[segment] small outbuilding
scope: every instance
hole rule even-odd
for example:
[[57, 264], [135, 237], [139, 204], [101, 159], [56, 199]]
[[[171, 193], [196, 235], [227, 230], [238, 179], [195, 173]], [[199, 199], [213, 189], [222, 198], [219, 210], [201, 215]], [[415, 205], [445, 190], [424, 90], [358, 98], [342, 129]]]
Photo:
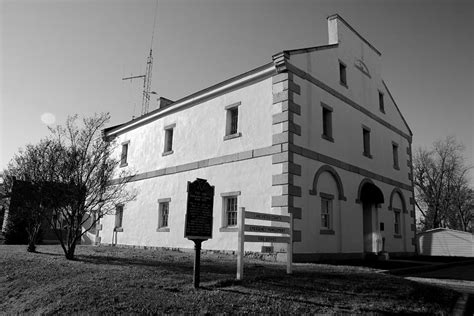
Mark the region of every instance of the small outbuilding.
[[419, 255], [434, 256], [451, 256], [470, 257], [474, 257], [474, 236], [472, 233], [444, 228], [438, 228], [426, 231], [417, 235], [417, 250]]

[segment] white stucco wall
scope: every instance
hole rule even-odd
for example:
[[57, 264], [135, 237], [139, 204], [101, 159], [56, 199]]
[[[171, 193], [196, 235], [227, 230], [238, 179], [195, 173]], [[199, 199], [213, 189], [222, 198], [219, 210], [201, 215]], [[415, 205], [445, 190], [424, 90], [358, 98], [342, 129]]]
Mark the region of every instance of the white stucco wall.
[[[118, 144], [129, 141], [127, 166], [118, 170], [129, 170], [138, 174], [181, 165], [272, 146], [272, 79], [268, 78], [226, 93], [192, 106], [184, 108], [118, 135], [116, 140]], [[129, 183], [128, 188], [138, 193], [136, 200], [128, 203], [124, 206], [123, 221], [123, 232], [116, 232], [116, 243], [125, 245], [192, 248], [194, 243], [184, 238], [184, 228], [187, 193], [187, 182], [200, 178], [207, 179], [210, 184], [215, 186], [213, 239], [203, 243], [203, 249], [236, 250], [237, 244], [237, 232], [220, 232], [223, 225], [223, 200], [221, 193], [241, 191], [238, 197], [238, 207], [244, 207], [248, 210], [267, 213], [271, 213], [272, 166], [271, 155], [210, 166], [206, 166], [193, 170], [163, 175]], [[239, 102], [238, 131], [242, 134], [240, 137], [224, 140], [226, 132], [226, 106]], [[158, 224], [158, 199], [172, 198], [169, 205], [169, 232], [157, 232]], [[102, 219], [101, 243], [113, 243], [115, 216], [111, 215]], [[173, 154], [162, 156], [164, 148], [164, 127], [175, 123], [173, 139]], [[262, 243], [246, 243], [246, 250], [260, 251]], [[121, 146], [117, 146], [116, 156], [120, 158]]]
[[[290, 63], [299, 68], [304, 70], [316, 78], [368, 110], [377, 116], [408, 134], [409, 132], [389, 94], [382, 82], [382, 57], [378, 55], [343, 23], [337, 21], [338, 26], [337, 30], [339, 38], [339, 45], [335, 48], [325, 49], [306, 53], [291, 55]], [[339, 61], [342, 61], [346, 66], [347, 87], [340, 84], [339, 75]], [[385, 113], [380, 112], [379, 107], [378, 90], [384, 94]], [[359, 60], [363, 62], [369, 71], [370, 78], [355, 66], [359, 64]]]
[[[302, 241], [294, 244], [295, 253], [359, 253], [364, 251], [363, 234], [363, 215], [362, 204], [356, 203], [360, 182], [367, 177], [357, 173], [359, 168], [398, 182], [410, 187], [412, 182], [409, 178], [410, 168], [407, 163], [410, 159], [407, 149], [410, 145], [409, 140], [335, 95], [307, 80], [295, 74], [293, 80], [301, 89], [300, 93], [293, 93], [293, 101], [301, 107], [301, 115], [294, 115], [294, 122], [301, 126], [301, 136], [294, 135], [294, 145], [334, 158], [355, 168], [349, 171], [330, 163], [340, 177], [343, 185], [346, 201], [338, 200], [334, 181], [328, 172], [321, 174], [318, 183], [318, 195], [310, 195], [315, 173], [324, 163], [295, 154], [295, 163], [302, 166], [301, 176], [295, 177], [295, 185], [301, 187], [302, 197], [295, 199], [295, 207], [302, 207], [302, 220], [295, 221], [295, 230], [302, 230]], [[336, 47], [290, 55], [290, 63], [319, 80], [382, 120], [408, 135], [409, 131], [384, 87], [381, 77], [381, 58], [343, 23], [337, 21], [337, 27], [330, 32], [330, 39], [338, 38], [340, 44]], [[386, 240], [385, 247], [388, 252], [413, 252], [412, 238], [415, 236], [412, 230], [413, 218], [409, 216], [412, 208], [409, 202], [412, 195], [411, 190], [401, 189], [409, 213], [401, 212], [401, 236], [394, 235], [394, 212], [389, 209], [391, 193], [398, 186], [382, 181], [371, 179], [384, 195], [384, 203], [379, 206], [373, 219], [374, 231]], [[321, 200], [319, 192], [329, 193], [336, 196], [333, 207], [334, 235], [320, 234]], [[321, 137], [323, 131], [321, 102], [332, 108], [332, 135], [334, 143]], [[363, 155], [363, 126], [370, 127], [370, 151], [372, 159]], [[339, 59], [347, 65], [347, 88], [339, 83]], [[394, 168], [392, 142], [398, 143], [398, 161], [399, 169]], [[362, 60], [369, 71], [370, 77], [355, 67], [358, 60]], [[403, 210], [399, 195], [395, 193], [392, 207]], [[380, 111], [378, 92], [384, 93], [385, 114]], [[384, 231], [380, 231], [380, 223], [384, 223]]]
[[[201, 160], [263, 147], [271, 145], [271, 117], [270, 113], [272, 104], [271, 83], [271, 77], [253, 84], [224, 94], [193, 106], [183, 108], [161, 118], [118, 135], [116, 140], [118, 144], [130, 140], [128, 152], [128, 168], [140, 173]], [[224, 141], [226, 129], [226, 112], [225, 107], [240, 101], [239, 111], [239, 131], [243, 136]], [[176, 123], [173, 134], [173, 154], [163, 156], [165, 138], [164, 127]], [[121, 146], [117, 146], [116, 156], [120, 158]]]
[[[184, 229], [187, 195], [187, 182], [200, 178], [207, 179], [209, 183], [215, 187], [213, 229], [213, 238], [203, 243], [203, 249], [227, 250], [237, 250], [237, 232], [220, 232], [220, 228], [223, 227], [223, 200], [221, 193], [240, 191], [238, 198], [238, 207], [244, 207], [250, 211], [270, 213], [271, 197], [270, 193], [271, 183], [271, 156], [258, 158], [168, 175], [130, 183], [130, 189], [135, 189], [139, 192], [136, 200], [125, 205], [123, 216], [123, 232], [117, 232], [117, 243], [127, 245], [191, 248], [195, 245], [184, 237]], [[158, 224], [158, 199], [171, 198], [169, 205], [169, 232], [157, 232]], [[100, 234], [102, 243], [112, 243], [112, 238], [115, 221], [115, 216], [107, 216], [102, 220], [103, 228]], [[246, 243], [246, 249], [260, 252], [262, 244]]]
[[[318, 169], [325, 164], [296, 155], [295, 162], [302, 165], [302, 176], [295, 178], [295, 185], [302, 187], [302, 198], [296, 199], [296, 207], [302, 207], [302, 220], [295, 220], [295, 230], [302, 230], [302, 241], [294, 244], [295, 253], [363, 253], [363, 213], [362, 204], [356, 203], [359, 185], [365, 177], [333, 166], [340, 177], [343, 185], [344, 194], [347, 200], [337, 200], [338, 192], [334, 180], [330, 174], [324, 171], [318, 179], [318, 195], [310, 195], [309, 192], [313, 187], [314, 176]], [[373, 179], [374, 184], [381, 189], [386, 201], [377, 209], [377, 215], [374, 221], [374, 227], [386, 241], [386, 250], [390, 252], [414, 252], [412, 241], [414, 234], [411, 230], [412, 219], [408, 213], [401, 212], [401, 220], [405, 222], [401, 224], [401, 239], [394, 236], [394, 212], [389, 210], [390, 196], [394, 187], [388, 184]], [[320, 234], [321, 222], [321, 201], [320, 192], [329, 193], [335, 196], [333, 207], [333, 218], [334, 235], [328, 235]], [[407, 203], [410, 191], [402, 190]], [[384, 223], [384, 232], [380, 231], [380, 222]], [[393, 206], [402, 209], [398, 201]]]
[[[301, 88], [299, 93], [293, 93], [293, 102], [301, 106], [301, 115], [295, 115], [292, 121], [301, 127], [301, 136], [293, 135], [293, 145], [333, 158], [334, 162], [328, 162], [341, 178], [346, 200], [339, 200], [338, 188], [332, 176], [325, 171], [319, 178], [317, 195], [309, 195], [316, 171], [326, 163], [298, 154], [294, 155], [293, 162], [301, 167], [301, 176], [294, 176], [294, 183], [272, 184], [272, 176], [284, 177], [287, 172], [281, 163], [272, 164], [271, 155], [174, 173], [133, 182], [129, 186], [139, 192], [137, 199], [124, 206], [123, 232], [117, 232], [117, 244], [191, 248], [194, 244], [183, 237], [186, 202], [186, 183], [197, 178], [205, 178], [215, 187], [213, 239], [203, 243], [203, 249], [235, 250], [237, 246], [237, 232], [221, 232], [223, 208], [221, 193], [240, 191], [238, 206], [254, 211], [287, 215], [288, 208], [280, 204], [272, 206], [272, 197], [284, 198], [289, 189], [301, 189], [301, 197], [295, 195], [293, 208], [301, 208], [302, 219], [295, 219], [295, 231], [301, 231], [301, 241], [294, 243], [294, 252], [302, 254], [349, 253], [363, 253], [364, 247], [362, 204], [356, 203], [360, 183], [366, 177], [360, 174], [361, 169], [385, 178], [372, 181], [382, 192], [385, 200], [375, 212], [373, 219], [374, 232], [386, 238], [386, 250], [390, 252], [414, 252], [411, 207], [409, 202], [412, 192], [406, 188], [401, 189], [409, 213], [401, 213], [401, 239], [393, 235], [394, 212], [389, 209], [391, 193], [397, 186], [386, 179], [410, 186], [407, 148], [411, 145], [407, 139], [375, 119], [371, 115], [390, 124], [404, 133], [410, 133], [384, 87], [381, 78], [381, 59], [372, 49], [343, 24], [339, 23], [333, 37], [339, 39], [338, 47], [291, 55], [290, 63], [369, 111], [370, 115], [349, 105], [344, 99], [295, 74], [291, 80]], [[272, 146], [272, 137], [285, 131], [284, 124], [272, 124], [272, 115], [283, 112], [283, 102], [274, 101], [273, 97], [285, 92], [289, 81], [272, 84], [272, 79], [268, 78], [222, 94], [199, 103], [174, 110], [147, 123], [119, 134], [116, 140], [118, 144], [129, 141], [128, 166], [119, 170], [130, 170], [139, 174], [190, 163]], [[332, 219], [334, 234], [321, 233], [321, 199], [319, 192], [334, 195]], [[240, 102], [238, 130], [243, 136], [224, 141], [226, 126], [226, 106]], [[170, 198], [169, 232], [157, 232], [158, 220], [158, 199]], [[332, 108], [332, 131], [334, 143], [322, 138], [322, 102]], [[175, 123], [172, 155], [163, 156], [164, 142], [164, 127]], [[102, 219], [101, 243], [112, 243], [114, 216]], [[371, 132], [371, 159], [363, 155], [362, 125], [369, 127]], [[348, 88], [339, 83], [339, 59], [347, 65]], [[399, 171], [393, 167], [392, 141], [398, 144]], [[385, 94], [385, 114], [379, 111], [378, 90]], [[356, 68], [360, 59], [367, 67], [370, 77]], [[246, 250], [260, 251], [262, 244], [247, 243]], [[391, 207], [403, 209], [401, 201], [396, 194]], [[275, 244], [275, 250], [285, 250], [283, 245]], [[115, 154], [120, 157], [120, 145]], [[382, 221], [386, 227], [380, 231]], [[338, 167], [342, 162], [346, 167]]]

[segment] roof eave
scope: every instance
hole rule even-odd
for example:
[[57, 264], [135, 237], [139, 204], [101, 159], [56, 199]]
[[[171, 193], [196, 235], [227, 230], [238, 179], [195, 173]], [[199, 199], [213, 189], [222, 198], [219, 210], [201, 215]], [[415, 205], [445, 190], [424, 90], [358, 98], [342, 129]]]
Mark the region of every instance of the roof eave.
[[413, 136], [413, 133], [404, 117], [399, 108], [393, 97], [384, 80], [382, 80], [382, 82], [384, 86], [396, 108], [404, 123], [408, 130], [410, 134], [410, 136]]

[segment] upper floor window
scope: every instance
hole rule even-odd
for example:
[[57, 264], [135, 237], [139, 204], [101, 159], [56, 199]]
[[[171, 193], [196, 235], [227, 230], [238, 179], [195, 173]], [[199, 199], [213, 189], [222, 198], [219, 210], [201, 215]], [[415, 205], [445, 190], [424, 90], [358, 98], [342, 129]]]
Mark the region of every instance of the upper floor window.
[[383, 93], [379, 91], [378, 93], [379, 105], [379, 110], [383, 113], [385, 113], [384, 100], [384, 95]]
[[239, 131], [239, 107], [241, 103], [242, 102], [238, 102], [233, 104], [232, 104], [225, 107], [226, 111], [226, 132], [224, 138], [224, 140], [241, 136], [241, 134]]
[[372, 156], [370, 152], [370, 128], [363, 126], [363, 155], [367, 157], [372, 158]]
[[177, 124], [173, 124], [165, 127], [165, 135], [164, 150], [163, 155], [168, 155], [173, 153], [173, 143], [174, 129], [176, 125]]
[[393, 165], [394, 169], [399, 169], [398, 151], [398, 144], [394, 142], [392, 142], [392, 147]]
[[235, 108], [228, 110], [230, 118], [229, 134], [233, 134], [237, 133], [238, 129], [238, 108]]
[[339, 70], [340, 84], [346, 86], [347, 88], [347, 81], [346, 66], [343, 62], [339, 61]]
[[332, 115], [333, 109], [329, 106], [325, 104], [321, 103], [322, 109], [322, 125], [323, 129], [322, 138], [323, 138], [332, 142], [334, 141], [332, 135]]
[[125, 142], [123, 143], [122, 144], [122, 150], [121, 154], [120, 167], [127, 166], [128, 164], [127, 160], [128, 158], [128, 154], [129, 142]]

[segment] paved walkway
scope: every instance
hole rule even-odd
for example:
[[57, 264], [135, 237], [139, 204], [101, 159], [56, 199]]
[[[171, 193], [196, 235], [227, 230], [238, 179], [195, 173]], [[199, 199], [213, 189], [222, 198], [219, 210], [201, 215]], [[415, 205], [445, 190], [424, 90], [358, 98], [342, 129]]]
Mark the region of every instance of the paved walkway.
[[414, 277], [406, 277], [406, 279], [422, 283], [426, 283], [444, 287], [453, 289], [459, 292], [465, 293], [474, 294], [474, 281], [468, 281], [452, 279], [438, 279], [434, 278]]
[[415, 272], [409, 273], [409, 275], [404, 278], [417, 282], [430, 284], [451, 289], [463, 293], [456, 304], [452, 312], [455, 315], [474, 315], [474, 263], [464, 264], [466, 263], [455, 266], [450, 266], [436, 270], [425, 272]]

